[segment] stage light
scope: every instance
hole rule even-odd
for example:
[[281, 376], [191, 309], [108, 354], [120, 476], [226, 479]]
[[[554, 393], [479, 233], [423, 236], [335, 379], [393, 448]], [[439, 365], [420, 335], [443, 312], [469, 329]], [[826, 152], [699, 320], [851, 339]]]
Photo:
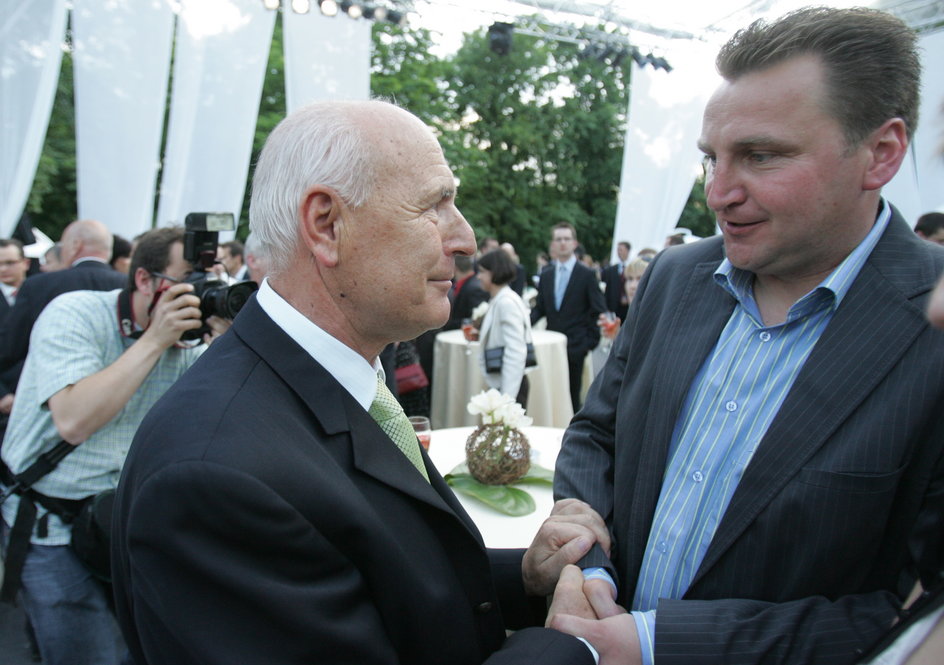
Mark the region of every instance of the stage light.
[[301, 14], [305, 14], [309, 12], [310, 8], [310, 0], [292, 0], [291, 4], [292, 10], [296, 13]]
[[645, 66], [649, 61], [641, 53], [637, 48], [633, 47], [631, 52], [631, 56], [637, 65], [637, 66], [641, 68]]
[[398, 25], [400, 25], [403, 23], [405, 16], [402, 12], [395, 10], [389, 10], [386, 15], [386, 20], [391, 23]]
[[386, 8], [382, 7], [374, 7], [373, 10], [373, 18], [377, 21], [385, 21], [388, 17], [388, 12]]
[[266, 10], [278, 10], [280, 7], [281, 0], [263, 0], [263, 4]]
[[326, 16], [336, 16], [338, 12], [338, 6], [336, 0], [323, 0], [319, 1], [321, 13]]
[[349, 0], [345, 0], [340, 3], [340, 10], [346, 13], [351, 19], [357, 19], [361, 17], [363, 13], [362, 9], [359, 5], [355, 4]]

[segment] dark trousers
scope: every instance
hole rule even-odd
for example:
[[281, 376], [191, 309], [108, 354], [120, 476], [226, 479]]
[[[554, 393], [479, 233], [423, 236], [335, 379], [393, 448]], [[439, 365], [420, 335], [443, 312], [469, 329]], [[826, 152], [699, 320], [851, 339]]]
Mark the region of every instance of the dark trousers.
[[571, 397], [574, 413], [576, 414], [580, 407], [581, 403], [580, 397], [582, 378], [586, 356], [586, 351], [575, 355], [568, 352], [569, 380]]
[[523, 375], [516, 401], [524, 408], [527, 409], [527, 402], [529, 391], [529, 381], [527, 375]]

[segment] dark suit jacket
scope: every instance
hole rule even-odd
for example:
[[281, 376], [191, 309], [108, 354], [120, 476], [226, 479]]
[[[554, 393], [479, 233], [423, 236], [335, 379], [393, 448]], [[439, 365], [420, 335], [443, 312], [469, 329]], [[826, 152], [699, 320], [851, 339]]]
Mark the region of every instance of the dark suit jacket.
[[253, 298], [238, 315], [230, 332], [220, 338], [155, 406], [137, 432], [118, 488], [113, 535], [113, 570], [118, 619], [137, 665], [347, 663], [362, 665], [385, 664], [572, 663], [593, 664], [589, 651], [573, 637], [535, 627], [516, 633], [504, 647], [506, 622], [513, 617], [531, 618], [520, 580], [521, 550], [487, 552], [477, 530], [426, 456], [429, 484], [346, 391], [271, 320]]
[[80, 290], [106, 291], [126, 287], [128, 280], [127, 276], [112, 269], [109, 265], [96, 261], [83, 261], [68, 269], [49, 273], [40, 273], [25, 280], [18, 292], [15, 303], [0, 328], [0, 372], [10, 372], [7, 379], [12, 382], [7, 392], [14, 390], [28, 350], [31, 331], [36, 320], [46, 305], [59, 295], [68, 292]]
[[621, 321], [625, 321], [628, 305], [620, 304], [624, 295], [624, 287], [619, 262], [609, 266], [602, 271], [601, 278], [605, 285], [604, 294], [607, 310], [615, 313], [619, 317]]
[[583, 355], [595, 348], [600, 341], [600, 330], [597, 322], [599, 314], [605, 311], [606, 306], [595, 272], [578, 261], [575, 265], [563, 297], [560, 311], [556, 309], [554, 300], [557, 262], [553, 262], [542, 271], [535, 305], [531, 313], [532, 324], [543, 317], [547, 317], [547, 329], [564, 333], [568, 339], [568, 355]]
[[462, 319], [471, 317], [472, 311], [480, 304], [488, 300], [490, 296], [481, 285], [479, 278], [473, 274], [465, 282], [459, 292], [452, 299], [451, 311], [447, 323], [443, 326], [443, 330], [452, 330], [460, 328]]
[[[886, 629], [914, 580], [912, 569], [931, 577], [941, 568], [944, 508], [944, 333], [929, 328], [924, 312], [928, 295], [944, 263], [944, 250], [917, 238], [897, 212], [809, 357], [745, 471], [684, 600], [660, 600], [657, 612], [655, 646], [658, 665], [705, 663], [793, 663], [835, 665], [848, 662]], [[711, 277], [723, 257], [721, 237], [666, 250], [656, 258], [640, 287], [606, 365], [591, 388], [583, 410], [570, 425], [556, 466], [555, 495], [586, 499], [610, 522], [615, 542], [612, 564], [620, 579], [620, 601], [631, 603], [660, 492], [674, 426], [694, 377], [713, 348], [736, 303]], [[596, 550], [586, 564], [608, 564]]]

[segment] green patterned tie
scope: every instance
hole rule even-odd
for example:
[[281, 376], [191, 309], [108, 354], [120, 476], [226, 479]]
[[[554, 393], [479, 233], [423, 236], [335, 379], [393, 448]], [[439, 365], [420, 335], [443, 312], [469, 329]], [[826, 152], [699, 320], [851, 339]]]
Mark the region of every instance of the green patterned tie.
[[429, 479], [420, 452], [419, 443], [412, 426], [399, 403], [389, 390], [379, 372], [377, 376], [377, 393], [368, 413], [391, 439], [409, 460], [419, 471], [428, 482]]

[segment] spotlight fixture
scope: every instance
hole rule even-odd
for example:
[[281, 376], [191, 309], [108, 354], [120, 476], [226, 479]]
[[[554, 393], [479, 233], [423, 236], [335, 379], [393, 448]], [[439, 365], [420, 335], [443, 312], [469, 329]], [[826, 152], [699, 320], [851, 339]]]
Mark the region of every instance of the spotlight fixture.
[[292, 10], [296, 13], [301, 14], [305, 14], [309, 12], [310, 8], [310, 0], [292, 0], [291, 3]]
[[281, 4], [281, 0], [263, 0], [263, 4], [265, 9], [270, 10], [278, 10]]
[[[376, 7], [372, 9], [373, 18], [377, 21], [385, 21], [388, 17], [388, 10], [384, 7]], [[366, 17], [366, 10], [365, 15]]]
[[508, 54], [512, 47], [512, 40], [514, 27], [513, 24], [505, 22], [495, 22], [489, 27], [487, 32], [490, 50], [499, 55], [504, 56]]
[[637, 48], [633, 47], [631, 52], [631, 56], [635, 62], [637, 66], [641, 68], [645, 66], [649, 61], [641, 53]]
[[339, 4], [340, 11], [345, 12], [351, 19], [359, 19], [363, 14], [363, 10], [361, 6], [353, 3], [349, 0], [344, 0]]
[[338, 12], [338, 4], [333, 0], [319, 0], [320, 9], [322, 14], [326, 16], [336, 16]]
[[650, 60], [655, 70], [664, 69], [667, 73], [672, 71], [673, 68], [668, 63], [662, 56], [656, 57], [650, 55]]
[[386, 20], [391, 23], [398, 25], [402, 25], [405, 19], [405, 14], [399, 11], [395, 10], [391, 10], [386, 12]]

